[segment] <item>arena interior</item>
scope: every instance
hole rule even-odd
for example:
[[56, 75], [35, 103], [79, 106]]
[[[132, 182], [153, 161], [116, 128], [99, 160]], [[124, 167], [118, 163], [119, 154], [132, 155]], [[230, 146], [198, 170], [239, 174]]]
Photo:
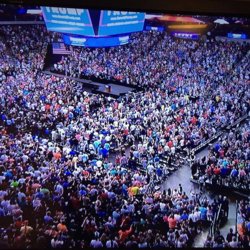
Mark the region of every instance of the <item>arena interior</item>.
[[250, 236], [250, 146], [250, 78], [250, 19], [241, 17], [197, 16], [174, 15], [119, 11], [23, 6], [0, 4], [0, 249], [23, 249], [42, 248], [46, 249], [139, 248], [249, 248]]

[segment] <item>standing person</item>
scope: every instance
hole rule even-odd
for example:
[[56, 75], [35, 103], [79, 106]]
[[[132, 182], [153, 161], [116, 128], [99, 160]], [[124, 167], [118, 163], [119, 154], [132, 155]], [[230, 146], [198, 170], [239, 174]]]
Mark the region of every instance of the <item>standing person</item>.
[[227, 242], [230, 243], [232, 241], [233, 237], [237, 236], [235, 235], [237, 234], [233, 233], [233, 229], [231, 227], [230, 230], [226, 237]]
[[168, 196], [171, 196], [172, 192], [171, 188], [168, 188], [167, 192]]
[[214, 237], [214, 240], [217, 248], [218, 246], [219, 248], [223, 247], [223, 246], [225, 242], [224, 236], [222, 235], [221, 234], [219, 230], [218, 230]]
[[118, 248], [119, 247], [117, 241], [116, 240], [111, 238], [111, 239], [106, 242], [106, 248]]
[[172, 161], [172, 156], [173, 155], [169, 154], [168, 159], [168, 166], [171, 167]]
[[211, 236], [207, 236], [207, 238], [204, 244], [204, 248], [213, 248], [214, 243]]
[[229, 202], [226, 196], [224, 196], [222, 203], [222, 208], [224, 211], [224, 215], [227, 220], [228, 218], [229, 206]]
[[190, 161], [190, 165], [191, 165], [196, 161], [196, 157], [194, 152], [192, 152], [190, 156], [190, 160], [188, 161]]
[[191, 170], [192, 178], [194, 178], [194, 177], [197, 172], [197, 162], [195, 161], [191, 163]]
[[201, 175], [199, 178], [199, 185], [200, 193], [202, 194], [203, 193], [203, 189], [205, 181], [205, 179], [204, 175]]
[[181, 195], [183, 191], [182, 185], [180, 184], [179, 183], [178, 193]]

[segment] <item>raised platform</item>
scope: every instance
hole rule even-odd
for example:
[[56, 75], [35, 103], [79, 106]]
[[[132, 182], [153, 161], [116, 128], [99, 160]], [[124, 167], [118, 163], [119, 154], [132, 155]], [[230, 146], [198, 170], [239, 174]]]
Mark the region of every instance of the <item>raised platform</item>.
[[[129, 87], [118, 85], [112, 83], [108, 84], [104, 84], [95, 82], [92, 82], [97, 85], [98, 85], [98, 89], [96, 89], [92, 92], [95, 93], [107, 95], [109, 95], [115, 98], [130, 92], [132, 92], [136, 90], [135, 88]], [[109, 86], [110, 87], [110, 91], [107, 90], [109, 89], [105, 86]]]
[[250, 197], [249, 189], [247, 188], [234, 187], [226, 185], [221, 185], [210, 182], [207, 180], [205, 183], [205, 185], [207, 188], [216, 192], [231, 193], [236, 194], [234, 195], [239, 195], [239, 196], [247, 198]]
[[[94, 81], [67, 76], [60, 74], [54, 73], [50, 71], [43, 71], [44, 74], [53, 75], [57, 77], [64, 78], [65, 78], [76, 81], [77, 82], [79, 87], [81, 86], [83, 90], [88, 92], [97, 94], [101, 94], [115, 98], [117, 98], [127, 93], [136, 91], [136, 88], [125, 86], [118, 85], [113, 83], [106, 83], [106, 84]], [[110, 88], [107, 87], [109, 86]]]
[[[206, 180], [205, 185], [206, 188], [216, 193], [227, 194], [233, 194], [237, 196], [240, 196], [246, 198], [250, 197], [249, 189], [247, 188], [243, 188], [230, 186], [222, 184], [222, 185], [217, 184], [210, 182], [212, 181]], [[198, 179], [190, 178], [190, 181], [195, 184], [199, 185], [199, 183]]]

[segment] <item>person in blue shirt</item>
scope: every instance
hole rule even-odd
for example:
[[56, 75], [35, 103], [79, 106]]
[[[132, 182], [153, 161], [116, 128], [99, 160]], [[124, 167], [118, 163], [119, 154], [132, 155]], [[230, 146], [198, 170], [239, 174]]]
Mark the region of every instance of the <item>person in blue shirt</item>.
[[122, 185], [122, 193], [126, 198], [128, 195], [128, 188], [126, 184], [124, 182]]
[[72, 149], [69, 154], [72, 156], [74, 156], [78, 153], [76, 151]]
[[35, 195], [35, 198], [42, 199], [44, 198], [44, 194], [39, 190]]
[[46, 99], [46, 96], [45, 95], [41, 95], [40, 98], [44, 103]]
[[51, 133], [52, 132], [48, 129], [50, 128], [46, 128], [44, 131], [45, 136], [48, 137]]
[[133, 151], [133, 158], [134, 156], [137, 160], [140, 156], [139, 152], [140, 151], [137, 150]]
[[72, 175], [71, 171], [67, 169], [64, 173], [67, 177], [68, 176]]
[[3, 121], [7, 120], [7, 116], [4, 114], [1, 115], [1, 120]]
[[83, 163], [87, 162], [88, 158], [89, 158], [87, 154], [84, 153], [82, 156], [82, 162], [85, 162]]
[[188, 215], [186, 211], [184, 211], [180, 218], [182, 221], [188, 220], [189, 215]]
[[215, 152], [218, 153], [218, 152], [221, 147], [219, 143], [216, 143], [214, 147]]
[[99, 157], [103, 157], [103, 149], [100, 145], [97, 150], [98, 150], [98, 155]]
[[156, 170], [157, 178], [158, 179], [162, 176], [163, 172], [161, 168], [159, 166]]
[[224, 159], [222, 165], [223, 163], [223, 167], [227, 167], [229, 163], [228, 162], [226, 159]]
[[176, 104], [174, 103], [171, 105], [171, 108], [174, 112], [177, 108], [176, 107]]
[[226, 178], [228, 171], [227, 167], [224, 167], [224, 165], [221, 169], [221, 170], [220, 174], [222, 178]]
[[199, 210], [201, 213], [201, 220], [206, 221], [207, 219], [207, 208], [203, 205], [201, 206], [200, 206]]
[[96, 166], [97, 159], [93, 159], [90, 163], [92, 166]]
[[63, 188], [68, 188], [70, 186], [69, 182], [65, 180], [62, 184]]
[[154, 158], [154, 162], [156, 166], [158, 166], [160, 159], [158, 155], [157, 154]]
[[238, 175], [238, 170], [235, 168], [233, 168], [230, 174], [230, 175], [234, 180]]
[[107, 141], [106, 143], [105, 141], [104, 148], [107, 149], [108, 152], [110, 149], [110, 145]]
[[99, 140], [95, 140], [93, 144], [94, 144], [95, 149], [97, 150], [99, 146], [101, 143], [101, 141]]
[[0, 217], [4, 217], [5, 216], [5, 212], [3, 208], [0, 206]]
[[102, 155], [103, 159], [104, 159], [108, 158], [109, 152], [105, 147], [102, 149]]
[[44, 220], [45, 224], [49, 224], [53, 222], [53, 218], [51, 217], [51, 213], [49, 210], [44, 217]]
[[8, 179], [8, 180], [13, 178], [13, 173], [12, 172], [8, 170], [9, 171], [5, 171], [7, 172], [3, 175], [5, 175], [6, 179]]
[[85, 196], [87, 193], [87, 191], [82, 187], [80, 191], [79, 192], [80, 197], [81, 196]]
[[101, 145], [104, 146], [106, 142], [106, 141], [104, 137], [101, 141]]
[[114, 176], [118, 173], [117, 172], [116, 169], [112, 169], [111, 171], [110, 169], [110, 174]]

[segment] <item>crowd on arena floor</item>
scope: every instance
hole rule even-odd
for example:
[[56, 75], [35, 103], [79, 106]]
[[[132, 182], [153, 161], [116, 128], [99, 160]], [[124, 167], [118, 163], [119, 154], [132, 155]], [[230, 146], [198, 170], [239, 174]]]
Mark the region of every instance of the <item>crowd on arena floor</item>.
[[[80, 58], [80, 72], [86, 75], [99, 73], [108, 78], [114, 75], [127, 75], [129, 83], [136, 82], [140, 85], [148, 84], [152, 89], [126, 95], [117, 100], [83, 92], [77, 88], [76, 82], [65, 77], [56, 77], [42, 72], [43, 64], [46, 53], [46, 46], [51, 40], [51, 35], [44, 26], [0, 26], [0, 33], [0, 90], [2, 94], [0, 98], [0, 216], [2, 243], [17, 248], [43, 245], [54, 248], [79, 246], [92, 247], [178, 247], [191, 246], [193, 239], [205, 222], [211, 220], [218, 206], [217, 202], [201, 201], [186, 194], [180, 188], [164, 192], [158, 191], [148, 194], [147, 189], [152, 173], [159, 176], [160, 170], [164, 170], [159, 161], [162, 155], [174, 155], [178, 149], [189, 149], [210, 137], [226, 124], [230, 124], [249, 111], [249, 70], [240, 66], [234, 68], [246, 54], [248, 47], [237, 43], [203, 42], [174, 40], [164, 33], [136, 33], [131, 44], [108, 50], [92, 50], [75, 48], [72, 56], [62, 60], [64, 66], [68, 64], [69, 74], [74, 65], [74, 59]], [[113, 160], [110, 152], [111, 148], [118, 149]], [[234, 75], [231, 81], [226, 81], [228, 73]], [[140, 163], [145, 171], [136, 168], [136, 163]], [[123, 146], [128, 143], [128, 149]]]

